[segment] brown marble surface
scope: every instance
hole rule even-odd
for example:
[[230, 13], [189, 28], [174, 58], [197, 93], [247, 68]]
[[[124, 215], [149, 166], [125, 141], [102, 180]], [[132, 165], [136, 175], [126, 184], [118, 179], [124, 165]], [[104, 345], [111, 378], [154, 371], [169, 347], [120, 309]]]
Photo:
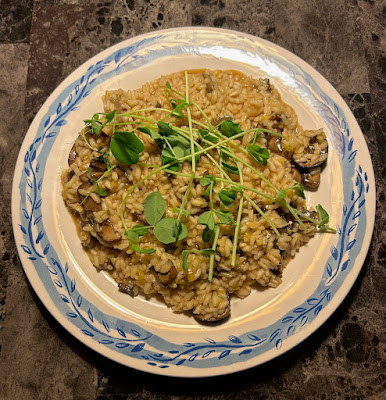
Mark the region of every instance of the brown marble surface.
[[[0, 9], [0, 246], [0, 399], [54, 399], [225, 399], [385, 399], [385, 266], [386, 262], [385, 231], [385, 207], [386, 102], [386, 51], [385, 26], [386, 2], [381, 0], [173, 0], [117, 0], [94, 2], [86, 0], [0, 0]], [[261, 366], [226, 377], [194, 380], [168, 378], [149, 375], [115, 364], [85, 347], [60, 326], [39, 301], [26, 279], [19, 260], [11, 229], [10, 196], [13, 171], [20, 146], [30, 123], [42, 104], [55, 87], [80, 64], [112, 44], [141, 33], [166, 28], [192, 25], [214, 26], [233, 29], [259, 36], [278, 44], [300, 56], [319, 71], [334, 85], [352, 110], [362, 129], [372, 157], [377, 184], [377, 211], [374, 237], [362, 271], [351, 292], [331, 318], [315, 333], [303, 343], [280, 358]]]

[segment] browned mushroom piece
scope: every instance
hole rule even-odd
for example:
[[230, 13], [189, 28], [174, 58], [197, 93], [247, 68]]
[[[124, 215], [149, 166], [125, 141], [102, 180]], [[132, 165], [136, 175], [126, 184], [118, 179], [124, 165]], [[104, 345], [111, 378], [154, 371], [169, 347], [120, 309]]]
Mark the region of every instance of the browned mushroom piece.
[[214, 88], [214, 83], [212, 78], [210, 74], [206, 72], [202, 74], [205, 79], [208, 79], [208, 81], [206, 85], [206, 91], [207, 93], [211, 93], [213, 92], [215, 87]]
[[75, 150], [75, 144], [74, 144], [71, 149], [69, 153], [68, 160], [68, 165], [71, 166], [75, 161], [78, 156], [77, 152]]
[[282, 138], [274, 136], [271, 136], [268, 142], [268, 150], [272, 152], [277, 153], [289, 160], [291, 159], [292, 154], [283, 149], [282, 142]]
[[86, 183], [90, 183], [90, 182], [98, 180], [103, 174], [103, 172], [97, 172], [91, 171], [90, 173], [86, 172], [80, 175], [79, 178], [81, 182]]
[[176, 242], [173, 243], [167, 244], [164, 245], [164, 247], [166, 252], [170, 254], [173, 254], [177, 249], [178, 248]]
[[266, 78], [262, 80], [264, 84], [265, 90], [271, 92], [272, 90], [271, 83], [270, 85], [270, 80], [267, 78]]
[[133, 297], [135, 296], [134, 286], [132, 284], [128, 284], [120, 283], [118, 285], [118, 289], [122, 292], [123, 292]]
[[229, 116], [222, 116], [217, 118], [216, 118], [212, 121], [212, 125], [215, 126], [216, 126], [220, 125], [223, 121], [228, 120], [232, 121], [233, 119], [233, 117]]
[[93, 159], [90, 161], [90, 165], [89, 165], [92, 170], [92, 171], [103, 172], [107, 171], [107, 166], [105, 162], [103, 161]]
[[197, 314], [193, 312], [194, 317], [198, 320], [205, 323], [208, 322], [218, 322], [224, 319], [230, 315], [230, 300], [229, 291], [226, 291], [227, 300], [227, 304], [224, 309], [218, 310], [217, 314], [212, 316], [208, 318], [207, 314], [203, 314], [201, 313]]
[[87, 233], [88, 239], [85, 241], [82, 240], [81, 243], [84, 248], [89, 250], [93, 248], [96, 245], [97, 241], [94, 236], [90, 235], [88, 231]]
[[319, 187], [320, 181], [320, 168], [318, 167], [310, 170], [310, 171], [303, 174], [303, 182], [304, 186], [310, 189], [316, 189]]
[[83, 183], [77, 188], [77, 193], [83, 207], [86, 211], [100, 211], [102, 208], [101, 203], [96, 202], [89, 194], [92, 193], [92, 185], [88, 183]]
[[174, 265], [170, 262], [167, 262], [163, 264], [164, 265], [154, 267], [153, 265], [153, 268], [156, 273], [156, 277], [158, 282], [161, 286], [166, 287], [170, 285], [175, 279], [177, 276], [177, 271]]
[[280, 115], [275, 113], [271, 115], [269, 119], [269, 120], [278, 122], [282, 121], [282, 119]]
[[105, 242], [108, 243], [112, 243], [117, 241], [121, 239], [121, 237], [115, 230], [110, 220], [108, 219], [99, 224], [98, 236]]
[[268, 150], [273, 151], [271, 152], [281, 153], [283, 150], [281, 139], [280, 137], [271, 137], [268, 143]]
[[276, 269], [277, 273], [276, 273], [273, 271], [275, 274], [276, 275], [281, 275], [285, 266], [286, 266], [291, 259], [291, 253], [289, 249], [285, 249], [287, 250], [280, 250], [280, 261]]
[[82, 204], [85, 210], [88, 211], [94, 211], [92, 212], [100, 211], [102, 207], [101, 208], [101, 204], [94, 201], [91, 197], [87, 197]]
[[[285, 218], [288, 224], [287, 224], [286, 228], [290, 230], [294, 229], [294, 225], [299, 225], [299, 223], [291, 213], [285, 213], [280, 215]], [[317, 221], [318, 219], [318, 213], [315, 211], [311, 211], [304, 209], [300, 210], [304, 215]], [[310, 224], [312, 223], [302, 216], [299, 216], [299, 218], [307, 227], [307, 223]]]
[[303, 136], [309, 139], [309, 144], [302, 153], [294, 154], [293, 159], [300, 167], [305, 168], [312, 168], [321, 166], [327, 159], [328, 155], [328, 144], [326, 136], [321, 128], [318, 130], [311, 130], [303, 132]]
[[299, 183], [303, 182], [302, 181], [302, 176], [298, 169], [294, 167], [292, 167], [290, 172], [292, 177], [293, 177], [293, 179]]
[[72, 170], [68, 170], [67, 175], [67, 181], [70, 181], [71, 179], [75, 174], [76, 173]]

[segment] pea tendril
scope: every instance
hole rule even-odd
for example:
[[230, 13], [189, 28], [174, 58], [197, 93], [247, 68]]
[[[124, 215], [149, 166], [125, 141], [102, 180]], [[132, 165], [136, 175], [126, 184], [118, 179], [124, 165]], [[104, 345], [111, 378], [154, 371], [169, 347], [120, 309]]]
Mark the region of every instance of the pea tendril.
[[[296, 196], [304, 198], [303, 186], [299, 183], [287, 188], [277, 188], [261, 171], [259, 165], [265, 165], [269, 162], [270, 152], [264, 147], [260, 147], [258, 139], [262, 133], [285, 138], [282, 134], [259, 127], [243, 131], [238, 124], [227, 119], [214, 126], [205, 112], [190, 96], [188, 74], [185, 70], [185, 95], [177, 91], [167, 82], [164, 88], [165, 97], [171, 108], [151, 107], [119, 113], [114, 110], [108, 113], [95, 113], [91, 119], [86, 120], [81, 135], [86, 145], [94, 152], [100, 154], [97, 159], [106, 162], [107, 170], [94, 182], [97, 186], [97, 191], [102, 195], [108, 194], [98, 185], [118, 164], [110, 165], [110, 156], [113, 155], [117, 162], [128, 165], [135, 164], [152, 170], [132, 186], [123, 197], [120, 207], [120, 218], [132, 251], [148, 255], [154, 253], [156, 249], [140, 248], [136, 243], [151, 230], [159, 241], [166, 244], [182, 240], [188, 233], [183, 220], [191, 215], [187, 207], [194, 182], [198, 180], [205, 190], [209, 205], [209, 211], [202, 212], [196, 222], [205, 226], [202, 236], [204, 243], [208, 243], [210, 247], [199, 250], [186, 249], [182, 251], [182, 268], [188, 272], [188, 253], [202, 254], [209, 257], [208, 280], [213, 280], [217, 244], [220, 237], [223, 225], [230, 225], [234, 229], [231, 265], [236, 265], [238, 243], [240, 232], [244, 201], [248, 202], [265, 221], [277, 237], [281, 237], [278, 228], [261, 207], [252, 197], [258, 196], [265, 204], [275, 204], [285, 212], [290, 213], [304, 231], [308, 232], [304, 220], [327, 232], [336, 233], [334, 229], [328, 226], [329, 218], [328, 214], [321, 205], [317, 206], [318, 219], [312, 218], [291, 205], [287, 199]], [[163, 197], [157, 192], [150, 193], [144, 203], [144, 214], [149, 226], [137, 225], [129, 229], [125, 219], [126, 203], [129, 197], [133, 193], [147, 180], [162, 171], [167, 174], [190, 178], [180, 206], [173, 209], [177, 218], [165, 217], [166, 203]], [[149, 164], [140, 158], [145, 147], [135, 131], [147, 134], [160, 146], [162, 166]], [[101, 136], [107, 128], [113, 131], [108, 151], [94, 148], [90, 142], [89, 135]], [[218, 172], [219, 178], [211, 175], [202, 176], [197, 173], [197, 165], [202, 154], [212, 163]], [[265, 184], [268, 193], [255, 189], [244, 182], [244, 169], [248, 169]], [[250, 133], [252, 137], [246, 148], [240, 144], [239, 139]], [[191, 163], [191, 173], [180, 172], [180, 168], [185, 161]], [[199, 111], [205, 123], [192, 117], [192, 108]], [[163, 117], [158, 120], [143, 114], [156, 111]], [[182, 119], [188, 123], [183, 126], [172, 123]], [[235, 153], [234, 150], [244, 153], [243, 157]], [[235, 207], [236, 221], [232, 218]], [[221, 187], [215, 190], [217, 183]]]

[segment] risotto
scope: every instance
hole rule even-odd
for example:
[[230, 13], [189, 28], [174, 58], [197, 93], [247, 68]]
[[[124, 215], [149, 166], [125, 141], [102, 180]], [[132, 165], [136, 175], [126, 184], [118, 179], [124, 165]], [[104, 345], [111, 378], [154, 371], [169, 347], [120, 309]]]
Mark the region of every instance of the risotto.
[[230, 297], [246, 298], [257, 287], [275, 287], [280, 284], [283, 269], [299, 248], [310, 240], [318, 230], [334, 232], [328, 225], [328, 213], [318, 204], [315, 210], [306, 208], [304, 187], [316, 190], [320, 181], [321, 168], [327, 159], [328, 145], [323, 129], [303, 130], [293, 109], [281, 100], [280, 95], [268, 79], [254, 79], [236, 71], [191, 70], [164, 76], [135, 90], [110, 90], [103, 97], [104, 111], [93, 115], [85, 123], [69, 154], [69, 167], [62, 174], [63, 197], [79, 228], [81, 242], [95, 268], [109, 271], [120, 289], [133, 297], [140, 293], [148, 298], [160, 295], [166, 304], [177, 312], [190, 311], [199, 321], [219, 321], [230, 315]]

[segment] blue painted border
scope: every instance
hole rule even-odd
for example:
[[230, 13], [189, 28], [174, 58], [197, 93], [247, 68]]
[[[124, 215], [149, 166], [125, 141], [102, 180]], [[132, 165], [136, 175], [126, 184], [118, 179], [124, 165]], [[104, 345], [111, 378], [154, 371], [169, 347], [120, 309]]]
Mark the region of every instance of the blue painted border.
[[[341, 157], [344, 187], [344, 200], [343, 217], [337, 228], [336, 243], [331, 248], [331, 255], [327, 261], [321, 281], [314, 293], [304, 302], [270, 326], [245, 333], [238, 336], [230, 335], [227, 341], [217, 342], [210, 337], [199, 343], [187, 342], [181, 345], [172, 343], [139, 326], [103, 313], [78, 292], [76, 281], [71, 276], [68, 264], [62, 264], [55, 250], [47, 237], [44, 225], [43, 201], [41, 195], [46, 161], [53, 145], [71, 112], [77, 110], [84, 99], [100, 84], [111, 77], [142, 66], [158, 58], [196, 52], [199, 45], [201, 54], [212, 54], [216, 52], [216, 46], [209, 40], [188, 46], [182, 33], [171, 38], [168, 32], [143, 39], [114, 52], [90, 67], [83, 75], [65, 88], [50, 105], [48, 111], [41, 119], [36, 135], [25, 154], [23, 172], [18, 186], [21, 197], [19, 213], [20, 222], [19, 227], [23, 235], [24, 243], [18, 245], [32, 263], [57, 310], [85, 335], [115, 351], [133, 358], [143, 360], [147, 365], [162, 369], [182, 365], [194, 368], [212, 368], [241, 362], [251, 359], [272, 349], [280, 349], [287, 338], [297, 333], [317, 318], [320, 312], [336, 294], [359, 254], [366, 230], [366, 196], [370, 188], [367, 172], [355, 160], [360, 149], [356, 147], [343, 111], [316, 83], [310, 75], [297, 65], [261, 46], [257, 55], [253, 54], [257, 63], [269, 61], [280, 68], [280, 73], [285, 72], [287, 80], [298, 94], [308, 96], [308, 100], [329, 127], [335, 146]], [[228, 35], [233, 48], [237, 47], [240, 53], [251, 54], [256, 48], [256, 43], [241, 35], [235, 40], [235, 35]]]

